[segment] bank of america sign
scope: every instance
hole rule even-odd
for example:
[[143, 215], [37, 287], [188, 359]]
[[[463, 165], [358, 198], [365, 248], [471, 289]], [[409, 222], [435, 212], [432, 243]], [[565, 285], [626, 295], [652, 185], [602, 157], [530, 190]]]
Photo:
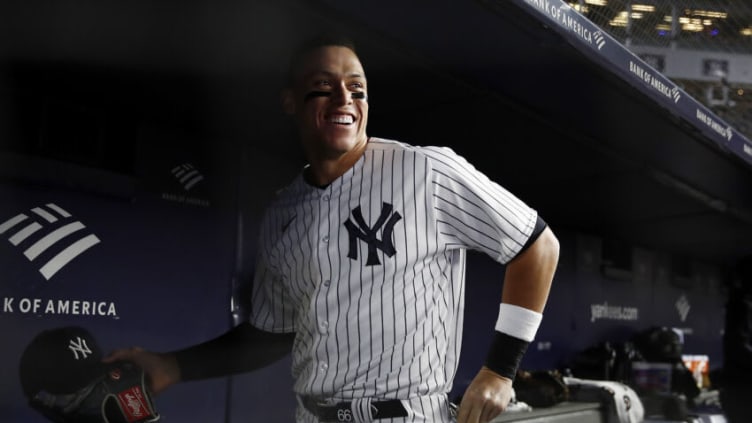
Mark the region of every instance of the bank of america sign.
[[[89, 233], [83, 223], [77, 220], [68, 212], [54, 203], [49, 203], [45, 205], [33, 208], [25, 213], [20, 213], [0, 223], [0, 236], [5, 237], [13, 246], [17, 247], [30, 262], [37, 266], [39, 271], [47, 281], [68, 264], [101, 241], [96, 235]], [[52, 257], [42, 254], [48, 251], [57, 251]]]

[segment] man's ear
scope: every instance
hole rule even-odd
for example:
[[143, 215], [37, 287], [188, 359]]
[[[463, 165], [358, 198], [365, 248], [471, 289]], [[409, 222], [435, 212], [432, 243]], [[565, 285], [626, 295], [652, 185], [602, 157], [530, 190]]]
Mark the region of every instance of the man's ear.
[[284, 112], [292, 116], [295, 112], [295, 103], [292, 90], [289, 88], [285, 88], [281, 93], [281, 101]]

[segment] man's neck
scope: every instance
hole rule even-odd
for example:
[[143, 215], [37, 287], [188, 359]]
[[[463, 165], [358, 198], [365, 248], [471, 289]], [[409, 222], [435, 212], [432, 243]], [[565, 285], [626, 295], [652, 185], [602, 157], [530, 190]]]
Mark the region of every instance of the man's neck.
[[362, 156], [366, 149], [367, 143], [367, 139], [363, 142], [358, 144], [351, 150], [335, 158], [314, 158], [310, 160], [310, 165], [306, 170], [304, 174], [305, 180], [310, 184], [319, 187], [326, 187], [353, 167]]

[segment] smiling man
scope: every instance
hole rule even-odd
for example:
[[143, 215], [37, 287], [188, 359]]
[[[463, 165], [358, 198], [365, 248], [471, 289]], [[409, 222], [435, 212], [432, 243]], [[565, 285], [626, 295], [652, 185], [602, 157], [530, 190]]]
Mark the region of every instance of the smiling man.
[[[308, 164], [268, 207], [261, 224], [250, 320], [214, 340], [175, 352], [156, 354], [136, 348], [117, 351], [107, 359], [135, 361], [148, 371], [156, 393], [179, 381], [226, 375], [259, 368], [292, 349], [294, 386], [299, 405], [295, 415], [298, 422], [352, 421], [357, 422], [488, 422], [505, 409], [511, 397], [513, 379], [521, 359], [538, 328], [558, 260], [559, 245], [556, 237], [532, 208], [480, 172], [449, 148], [418, 146], [367, 136], [368, 104], [366, 74], [351, 43], [339, 39], [320, 38], [302, 47], [291, 62], [288, 88], [283, 93], [283, 109], [294, 118]], [[458, 365], [462, 340], [465, 255], [468, 249], [480, 251], [506, 266], [499, 315], [488, 358], [464, 394], [456, 416], [447, 397]]]
[[306, 53], [302, 53], [290, 71], [288, 87], [283, 94], [283, 106], [286, 112], [295, 116], [304, 150], [311, 167], [307, 175], [329, 179], [325, 181], [311, 180], [315, 183], [325, 184], [337, 177], [338, 169], [347, 169], [360, 157], [365, 149], [367, 140], [366, 131], [368, 116], [368, 108], [365, 73], [358, 59], [350, 48], [342, 46], [331, 46]]

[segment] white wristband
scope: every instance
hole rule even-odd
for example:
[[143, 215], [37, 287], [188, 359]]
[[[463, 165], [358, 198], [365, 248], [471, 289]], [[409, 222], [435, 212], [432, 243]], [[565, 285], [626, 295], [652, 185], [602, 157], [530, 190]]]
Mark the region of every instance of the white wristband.
[[511, 304], [501, 303], [499, 314], [495, 329], [500, 332], [531, 343], [534, 338], [542, 320], [542, 314], [532, 310]]

